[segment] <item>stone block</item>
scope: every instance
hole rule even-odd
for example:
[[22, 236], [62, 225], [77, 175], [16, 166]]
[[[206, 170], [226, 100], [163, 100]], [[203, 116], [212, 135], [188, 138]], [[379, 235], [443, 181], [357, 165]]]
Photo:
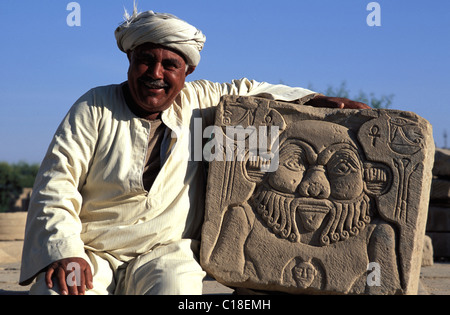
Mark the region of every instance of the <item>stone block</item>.
[[425, 236], [424, 241], [424, 245], [422, 261], [422, 267], [424, 267], [433, 266], [434, 262], [434, 256], [432, 240], [430, 236], [426, 235]]
[[19, 263], [20, 263], [22, 255], [23, 241], [0, 241], [0, 264]]
[[213, 139], [205, 148], [206, 156], [210, 160], [205, 217], [202, 234], [201, 261], [203, 268], [217, 280], [227, 286], [299, 294], [417, 294], [420, 272], [435, 150], [431, 126], [427, 121], [413, 113], [390, 110], [348, 110], [322, 109], [255, 98], [234, 96], [223, 98], [217, 110]]
[[450, 232], [450, 208], [438, 207], [434, 206], [430, 206], [428, 215], [428, 219], [426, 229], [427, 232]]
[[433, 232], [429, 233], [426, 233], [431, 237], [433, 245], [434, 257], [438, 259], [441, 258], [450, 258], [450, 232]]
[[433, 173], [435, 176], [442, 177], [446, 177], [450, 178], [450, 150], [446, 149], [437, 148], [435, 154], [435, 164], [433, 169]]
[[0, 241], [7, 241], [24, 240], [25, 227], [27, 215], [27, 212], [15, 212], [11, 213], [0, 213]]
[[432, 180], [431, 197], [430, 195], [431, 201], [450, 203], [450, 180], [445, 180], [436, 178]]

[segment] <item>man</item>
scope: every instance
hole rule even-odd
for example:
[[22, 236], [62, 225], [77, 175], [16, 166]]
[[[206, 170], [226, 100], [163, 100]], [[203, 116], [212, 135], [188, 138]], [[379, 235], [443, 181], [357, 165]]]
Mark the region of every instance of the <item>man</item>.
[[219, 102], [221, 96], [229, 94], [262, 96], [280, 100], [317, 106], [363, 108], [367, 105], [348, 100], [321, 96], [305, 89], [260, 83], [243, 79], [227, 84], [219, 84], [202, 80], [185, 84], [186, 77], [194, 71], [199, 62], [205, 38], [201, 31], [172, 15], [149, 12], [138, 13], [136, 8], [132, 16], [126, 15], [126, 20], [115, 32], [119, 48], [127, 54], [130, 63], [127, 83], [95, 88], [88, 92], [75, 103], [59, 127], [44, 159], [36, 181], [29, 211], [23, 253], [20, 284], [30, 284], [36, 277], [36, 282], [30, 290], [31, 294], [201, 294], [204, 272], [197, 261], [200, 228], [203, 220], [204, 192], [205, 183], [202, 162], [189, 159], [189, 146], [195, 118], [201, 119], [203, 126], [212, 125], [214, 117], [214, 108]]

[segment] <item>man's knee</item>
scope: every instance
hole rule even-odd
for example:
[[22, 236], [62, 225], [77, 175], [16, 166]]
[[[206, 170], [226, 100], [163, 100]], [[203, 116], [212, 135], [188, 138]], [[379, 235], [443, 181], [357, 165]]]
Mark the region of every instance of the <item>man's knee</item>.
[[151, 287], [147, 288], [146, 292], [141, 292], [142, 294], [149, 295], [201, 295], [203, 288], [203, 282], [204, 274], [201, 272], [198, 273], [194, 272], [180, 274], [175, 272], [168, 271], [168, 272], [159, 273], [156, 278], [155, 278]]
[[55, 283], [52, 289], [49, 288], [45, 280], [45, 272], [41, 272], [36, 278], [35, 282], [31, 287], [29, 293], [31, 295], [60, 295], [59, 286]]
[[141, 256], [128, 266], [125, 286], [126, 294], [147, 295], [201, 295], [203, 287], [203, 280], [206, 274], [197, 261], [192, 251], [187, 246], [178, 246], [178, 244], [172, 244], [158, 249], [146, 255]]

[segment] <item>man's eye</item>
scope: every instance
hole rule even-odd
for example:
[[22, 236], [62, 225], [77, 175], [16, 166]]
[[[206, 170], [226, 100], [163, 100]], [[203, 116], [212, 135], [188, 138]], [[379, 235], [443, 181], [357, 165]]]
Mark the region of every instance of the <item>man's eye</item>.
[[171, 70], [175, 70], [180, 68], [180, 65], [175, 62], [169, 61], [165, 62], [163, 62], [163, 67], [166, 69]]
[[137, 64], [145, 65], [148, 66], [152, 64], [152, 61], [148, 59], [144, 58], [137, 58]]

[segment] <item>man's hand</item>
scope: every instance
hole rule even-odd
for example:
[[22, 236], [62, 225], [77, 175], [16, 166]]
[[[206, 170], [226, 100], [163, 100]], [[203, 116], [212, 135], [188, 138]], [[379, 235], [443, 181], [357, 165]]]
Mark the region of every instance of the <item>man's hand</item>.
[[48, 266], [46, 274], [46, 283], [49, 289], [54, 287], [53, 279], [59, 287], [61, 295], [84, 295], [87, 287], [87, 289], [93, 289], [93, 278], [90, 266], [83, 258], [67, 258], [55, 262]]
[[319, 95], [304, 104], [309, 105], [315, 107], [331, 108], [344, 109], [370, 109], [370, 107], [363, 103], [354, 101], [344, 98], [333, 97], [329, 97], [321, 95]]

